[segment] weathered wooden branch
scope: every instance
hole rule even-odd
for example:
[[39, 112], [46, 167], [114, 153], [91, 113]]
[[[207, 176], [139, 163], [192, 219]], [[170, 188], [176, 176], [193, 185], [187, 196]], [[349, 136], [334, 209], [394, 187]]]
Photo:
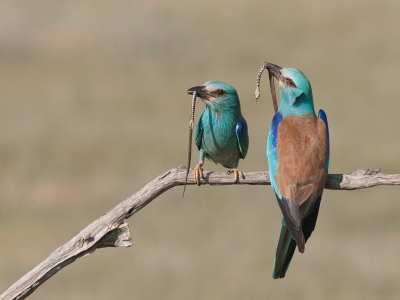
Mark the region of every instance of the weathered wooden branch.
[[[154, 199], [171, 188], [185, 183], [186, 168], [183, 166], [172, 169], [160, 175], [137, 192], [126, 199], [104, 215], [94, 221], [68, 242], [53, 252], [41, 263], [15, 283], [0, 296], [0, 300], [19, 299], [24, 299], [37, 289], [44, 282], [63, 268], [77, 259], [92, 253], [98, 248], [107, 247], [128, 247], [132, 245], [129, 229], [127, 224], [123, 222], [148, 204]], [[380, 185], [400, 185], [400, 174], [386, 174], [380, 173], [380, 169], [376, 170], [361, 169], [350, 174], [329, 174], [325, 188], [336, 190], [349, 190], [362, 189]], [[203, 184], [216, 185], [234, 185], [232, 176], [225, 173], [204, 171]], [[239, 180], [236, 184], [261, 185], [270, 185], [269, 172], [251, 172], [244, 174], [244, 178]], [[189, 186], [195, 184], [190, 175], [188, 181]]]

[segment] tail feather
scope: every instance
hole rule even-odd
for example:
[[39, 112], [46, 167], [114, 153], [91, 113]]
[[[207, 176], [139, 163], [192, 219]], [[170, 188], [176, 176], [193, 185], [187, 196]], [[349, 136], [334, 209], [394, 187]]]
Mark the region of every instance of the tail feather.
[[[273, 271], [272, 274], [274, 279], [284, 278], [296, 248], [296, 241], [292, 239], [291, 235], [283, 217], [282, 222], [282, 226], [278, 243], [276, 253]], [[303, 247], [314, 230], [317, 219], [322, 195], [320, 195], [315, 202], [312, 210], [308, 216], [303, 220], [302, 225], [302, 232], [304, 235], [304, 240]]]
[[272, 274], [274, 279], [284, 278], [296, 248], [296, 242], [292, 239], [288, 229], [286, 225], [282, 219], [282, 226], [278, 243], [276, 253], [273, 271]]
[[282, 224], [286, 223], [285, 224], [286, 229], [289, 231], [290, 235], [292, 238], [296, 243], [300, 252], [303, 253], [305, 249], [305, 237], [303, 233], [302, 229], [299, 223], [301, 222], [300, 218], [299, 217], [296, 221], [295, 216], [291, 215], [289, 206], [288, 205], [288, 200], [284, 198], [280, 199], [276, 193], [275, 194], [279, 205], [282, 212], [283, 216]]

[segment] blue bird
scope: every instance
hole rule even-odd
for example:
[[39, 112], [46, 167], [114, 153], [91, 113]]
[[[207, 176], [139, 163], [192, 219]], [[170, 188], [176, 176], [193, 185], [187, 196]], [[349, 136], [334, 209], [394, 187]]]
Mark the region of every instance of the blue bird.
[[329, 161], [329, 135], [327, 118], [323, 110], [320, 110], [317, 117], [314, 110], [313, 97], [310, 82], [300, 70], [289, 68], [283, 68], [266, 62], [266, 67], [277, 80], [279, 84], [281, 101], [280, 106], [272, 121], [269, 132], [267, 146], [267, 156], [271, 185], [276, 195], [278, 203], [283, 215], [281, 230], [277, 248], [273, 272], [273, 278], [284, 278], [297, 244], [299, 252], [303, 253], [305, 249], [305, 244], [313, 231], [316, 223], [322, 195], [327, 178]]
[[236, 90], [228, 84], [216, 81], [208, 81], [202, 86], [198, 86], [188, 89], [188, 94], [196, 93], [204, 102], [206, 106], [196, 126], [195, 135], [195, 143], [200, 153], [199, 163], [194, 169], [194, 180], [200, 186], [200, 180], [203, 176], [202, 167], [206, 158], [229, 169], [228, 174], [234, 173], [234, 181], [243, 176], [242, 172], [238, 169], [239, 159], [244, 159], [247, 153], [249, 144], [248, 128], [246, 121], [242, 116], [239, 98]]

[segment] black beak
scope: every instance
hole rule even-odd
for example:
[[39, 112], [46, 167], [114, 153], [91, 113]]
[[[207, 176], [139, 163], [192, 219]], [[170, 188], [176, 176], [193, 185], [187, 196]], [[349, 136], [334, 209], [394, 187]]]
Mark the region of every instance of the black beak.
[[196, 92], [198, 97], [205, 99], [207, 99], [208, 92], [205, 90], [205, 86], [194, 86], [196, 87], [189, 88], [187, 91], [188, 94], [193, 95], [194, 92]]
[[266, 69], [268, 69], [271, 74], [279, 81], [283, 81], [284, 78], [280, 72], [280, 71], [282, 68], [276, 65], [271, 63], [265, 62], [264, 65]]

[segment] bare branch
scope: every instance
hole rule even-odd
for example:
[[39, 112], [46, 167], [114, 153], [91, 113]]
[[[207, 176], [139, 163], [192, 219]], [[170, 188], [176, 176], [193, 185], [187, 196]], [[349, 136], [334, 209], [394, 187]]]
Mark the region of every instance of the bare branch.
[[[185, 184], [186, 167], [181, 166], [172, 169], [160, 175], [137, 192], [126, 199], [104, 215], [89, 225], [68, 242], [53, 252], [50, 256], [15, 283], [0, 296], [0, 300], [17, 299], [24, 299], [37, 289], [43, 283], [61, 269], [73, 262], [78, 258], [91, 254], [98, 248], [109, 247], [130, 247], [132, 243], [128, 225], [122, 222], [137, 212], [161, 194], [173, 187]], [[361, 169], [349, 174], [329, 174], [325, 188], [336, 190], [349, 190], [362, 189], [380, 185], [400, 185], [400, 174], [391, 175], [380, 173], [380, 170]], [[204, 179], [200, 180], [203, 184], [216, 185], [234, 185], [232, 176], [225, 173], [204, 171]], [[244, 179], [240, 178], [236, 184], [259, 185], [270, 185], [269, 172], [251, 172], [244, 174]], [[191, 185], [195, 184], [193, 178], [189, 176], [187, 184]]]

